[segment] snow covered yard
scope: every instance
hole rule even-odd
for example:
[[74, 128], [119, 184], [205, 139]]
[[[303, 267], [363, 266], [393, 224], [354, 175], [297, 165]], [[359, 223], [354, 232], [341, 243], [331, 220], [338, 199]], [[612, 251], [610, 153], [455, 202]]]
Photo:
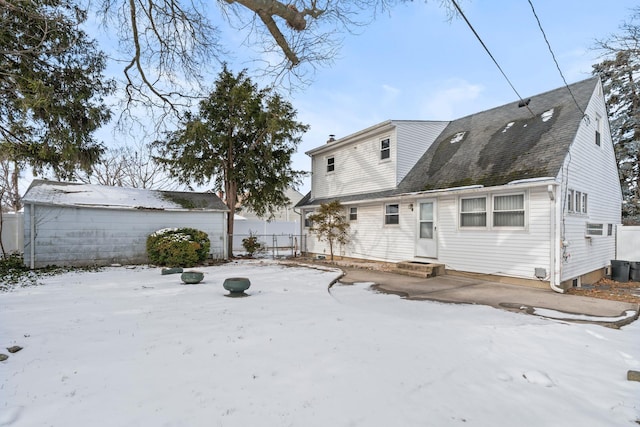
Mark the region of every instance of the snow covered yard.
[[[640, 417], [640, 383], [625, 380], [628, 369], [640, 370], [640, 325], [636, 322], [617, 330], [594, 325], [573, 324], [483, 307], [408, 300], [368, 291], [368, 284], [326, 287], [340, 272], [282, 266], [269, 262], [244, 262], [204, 268], [205, 280], [199, 285], [181, 285], [179, 275], [160, 275], [160, 268], [110, 268], [100, 272], [71, 273], [43, 279], [44, 286], [24, 288], [0, 294], [0, 343], [3, 348], [18, 345], [25, 348], [0, 364], [0, 426], [385, 426], [633, 426]], [[247, 276], [253, 282], [247, 298], [227, 298], [221, 283], [226, 277]]]

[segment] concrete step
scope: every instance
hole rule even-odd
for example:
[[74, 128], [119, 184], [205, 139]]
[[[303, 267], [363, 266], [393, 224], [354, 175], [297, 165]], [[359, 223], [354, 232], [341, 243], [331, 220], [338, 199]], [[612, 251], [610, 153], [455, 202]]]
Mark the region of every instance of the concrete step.
[[410, 261], [401, 262], [396, 265], [396, 271], [397, 273], [415, 277], [427, 278], [445, 274], [445, 266], [441, 264], [430, 263], [426, 263]]

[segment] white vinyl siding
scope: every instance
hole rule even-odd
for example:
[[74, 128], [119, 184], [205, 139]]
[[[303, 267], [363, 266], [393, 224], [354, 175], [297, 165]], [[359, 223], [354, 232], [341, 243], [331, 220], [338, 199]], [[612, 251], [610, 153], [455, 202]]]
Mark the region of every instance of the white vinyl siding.
[[[415, 121], [389, 121], [365, 130], [342, 140], [330, 143], [310, 152], [312, 156], [312, 198], [316, 199], [357, 194], [366, 194], [394, 188], [417, 162], [449, 122]], [[327, 172], [327, 157], [335, 157], [334, 172]], [[388, 139], [388, 150], [383, 148], [383, 143]]]
[[[338, 197], [342, 195], [368, 193], [393, 188], [395, 184], [395, 163], [393, 157], [387, 161], [380, 161], [380, 135], [374, 135], [365, 139], [356, 141], [352, 144], [342, 145], [336, 148], [333, 152], [316, 155], [312, 157], [312, 188], [313, 198]], [[390, 139], [392, 151], [395, 143], [395, 137], [387, 131], [384, 135]], [[334, 158], [333, 170], [329, 172], [328, 158]]]
[[[411, 259], [414, 253], [416, 220], [414, 212], [410, 210], [408, 204], [399, 203], [399, 224], [390, 226], [384, 224], [385, 208], [381, 202], [368, 205], [358, 205], [358, 220], [350, 223], [349, 232], [351, 238], [348, 244], [342, 246], [334, 253], [344, 256], [361, 259], [382, 260], [396, 262]], [[307, 243], [307, 248], [309, 252], [317, 254], [329, 254], [328, 245], [324, 242], [319, 242], [312, 236], [308, 236]]]
[[[563, 170], [565, 174], [558, 177], [564, 182], [562, 188], [566, 188], [567, 178], [570, 186], [563, 196], [567, 201], [573, 189], [573, 212], [565, 205], [562, 240], [569, 244], [563, 248], [563, 259], [561, 269], [561, 281], [568, 280], [609, 265], [611, 259], [615, 259], [615, 236], [607, 236], [605, 231], [602, 235], [588, 235], [588, 224], [621, 224], [621, 205], [622, 199], [613, 146], [611, 141], [603, 98], [595, 92], [585, 113], [591, 120], [581, 120], [576, 137], [571, 147], [570, 155], [566, 158]], [[576, 205], [575, 191], [580, 191], [582, 195], [580, 211]], [[594, 144], [594, 134], [600, 129], [600, 145]]]
[[448, 122], [438, 121], [393, 121], [396, 125], [397, 150], [397, 165], [396, 184], [400, 182], [414, 166], [448, 124]]
[[438, 232], [439, 245], [438, 262], [446, 265], [447, 269], [497, 275], [504, 275], [531, 279], [535, 279], [535, 268], [545, 268], [549, 272], [550, 242], [550, 228], [549, 197], [545, 187], [539, 187], [529, 190], [525, 199], [526, 213], [528, 224], [526, 228], [509, 228], [501, 227], [473, 228], [459, 227], [458, 218], [461, 198], [452, 196], [438, 198]]

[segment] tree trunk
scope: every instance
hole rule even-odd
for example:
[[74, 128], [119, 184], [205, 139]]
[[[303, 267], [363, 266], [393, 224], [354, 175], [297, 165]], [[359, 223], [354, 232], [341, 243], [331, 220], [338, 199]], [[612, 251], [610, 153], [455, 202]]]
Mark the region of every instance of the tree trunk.
[[237, 183], [235, 182], [225, 181], [225, 193], [226, 204], [230, 211], [229, 210], [227, 221], [227, 233], [228, 237], [227, 248], [228, 257], [232, 257], [233, 247], [234, 219], [236, 202], [237, 202]]

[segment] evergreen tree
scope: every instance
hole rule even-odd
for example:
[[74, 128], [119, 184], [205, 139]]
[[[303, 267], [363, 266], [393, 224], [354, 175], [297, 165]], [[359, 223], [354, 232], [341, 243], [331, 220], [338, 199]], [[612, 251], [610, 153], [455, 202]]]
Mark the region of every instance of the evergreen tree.
[[334, 248], [339, 244], [345, 245], [349, 240], [349, 236], [348, 231], [350, 226], [346, 218], [343, 207], [339, 201], [336, 200], [329, 203], [321, 204], [317, 212], [308, 216], [308, 218], [311, 222], [310, 232], [318, 237], [318, 240], [327, 242], [329, 245], [331, 262], [334, 258]]
[[601, 77], [603, 83], [616, 156], [618, 162], [624, 203], [623, 208], [623, 215], [625, 222], [640, 222], [640, 25], [637, 21], [640, 17], [640, 7], [632, 17], [632, 21], [621, 26], [621, 33], [613, 36], [606, 40], [598, 42], [598, 47], [606, 54], [605, 59], [593, 66], [593, 73]]
[[[296, 113], [292, 105], [270, 89], [259, 89], [246, 75], [245, 70], [235, 75], [224, 66], [215, 83], [215, 87], [207, 99], [201, 101], [198, 114], [187, 114], [177, 131], [168, 133], [165, 141], [155, 141], [161, 155], [156, 159], [164, 165], [168, 172], [182, 183], [204, 185], [213, 181], [214, 190], [224, 192], [225, 202], [230, 210], [227, 229], [229, 235], [233, 235], [233, 219], [238, 197], [242, 196], [242, 204], [255, 212], [258, 216], [273, 215], [274, 211], [290, 202], [284, 192], [288, 187], [297, 185], [305, 172], [293, 170], [291, 166], [291, 158], [308, 126], [295, 121]], [[228, 249], [231, 255], [231, 238]]]
[[59, 178], [71, 178], [78, 167], [88, 169], [99, 157], [103, 149], [92, 137], [92, 133], [110, 118], [110, 114], [101, 98], [113, 92], [113, 83], [101, 78], [107, 59], [79, 27], [86, 20], [86, 12], [68, 0], [4, 0], [0, 9], [0, 149], [5, 159], [15, 162], [17, 168], [26, 162], [38, 171], [49, 166]]

